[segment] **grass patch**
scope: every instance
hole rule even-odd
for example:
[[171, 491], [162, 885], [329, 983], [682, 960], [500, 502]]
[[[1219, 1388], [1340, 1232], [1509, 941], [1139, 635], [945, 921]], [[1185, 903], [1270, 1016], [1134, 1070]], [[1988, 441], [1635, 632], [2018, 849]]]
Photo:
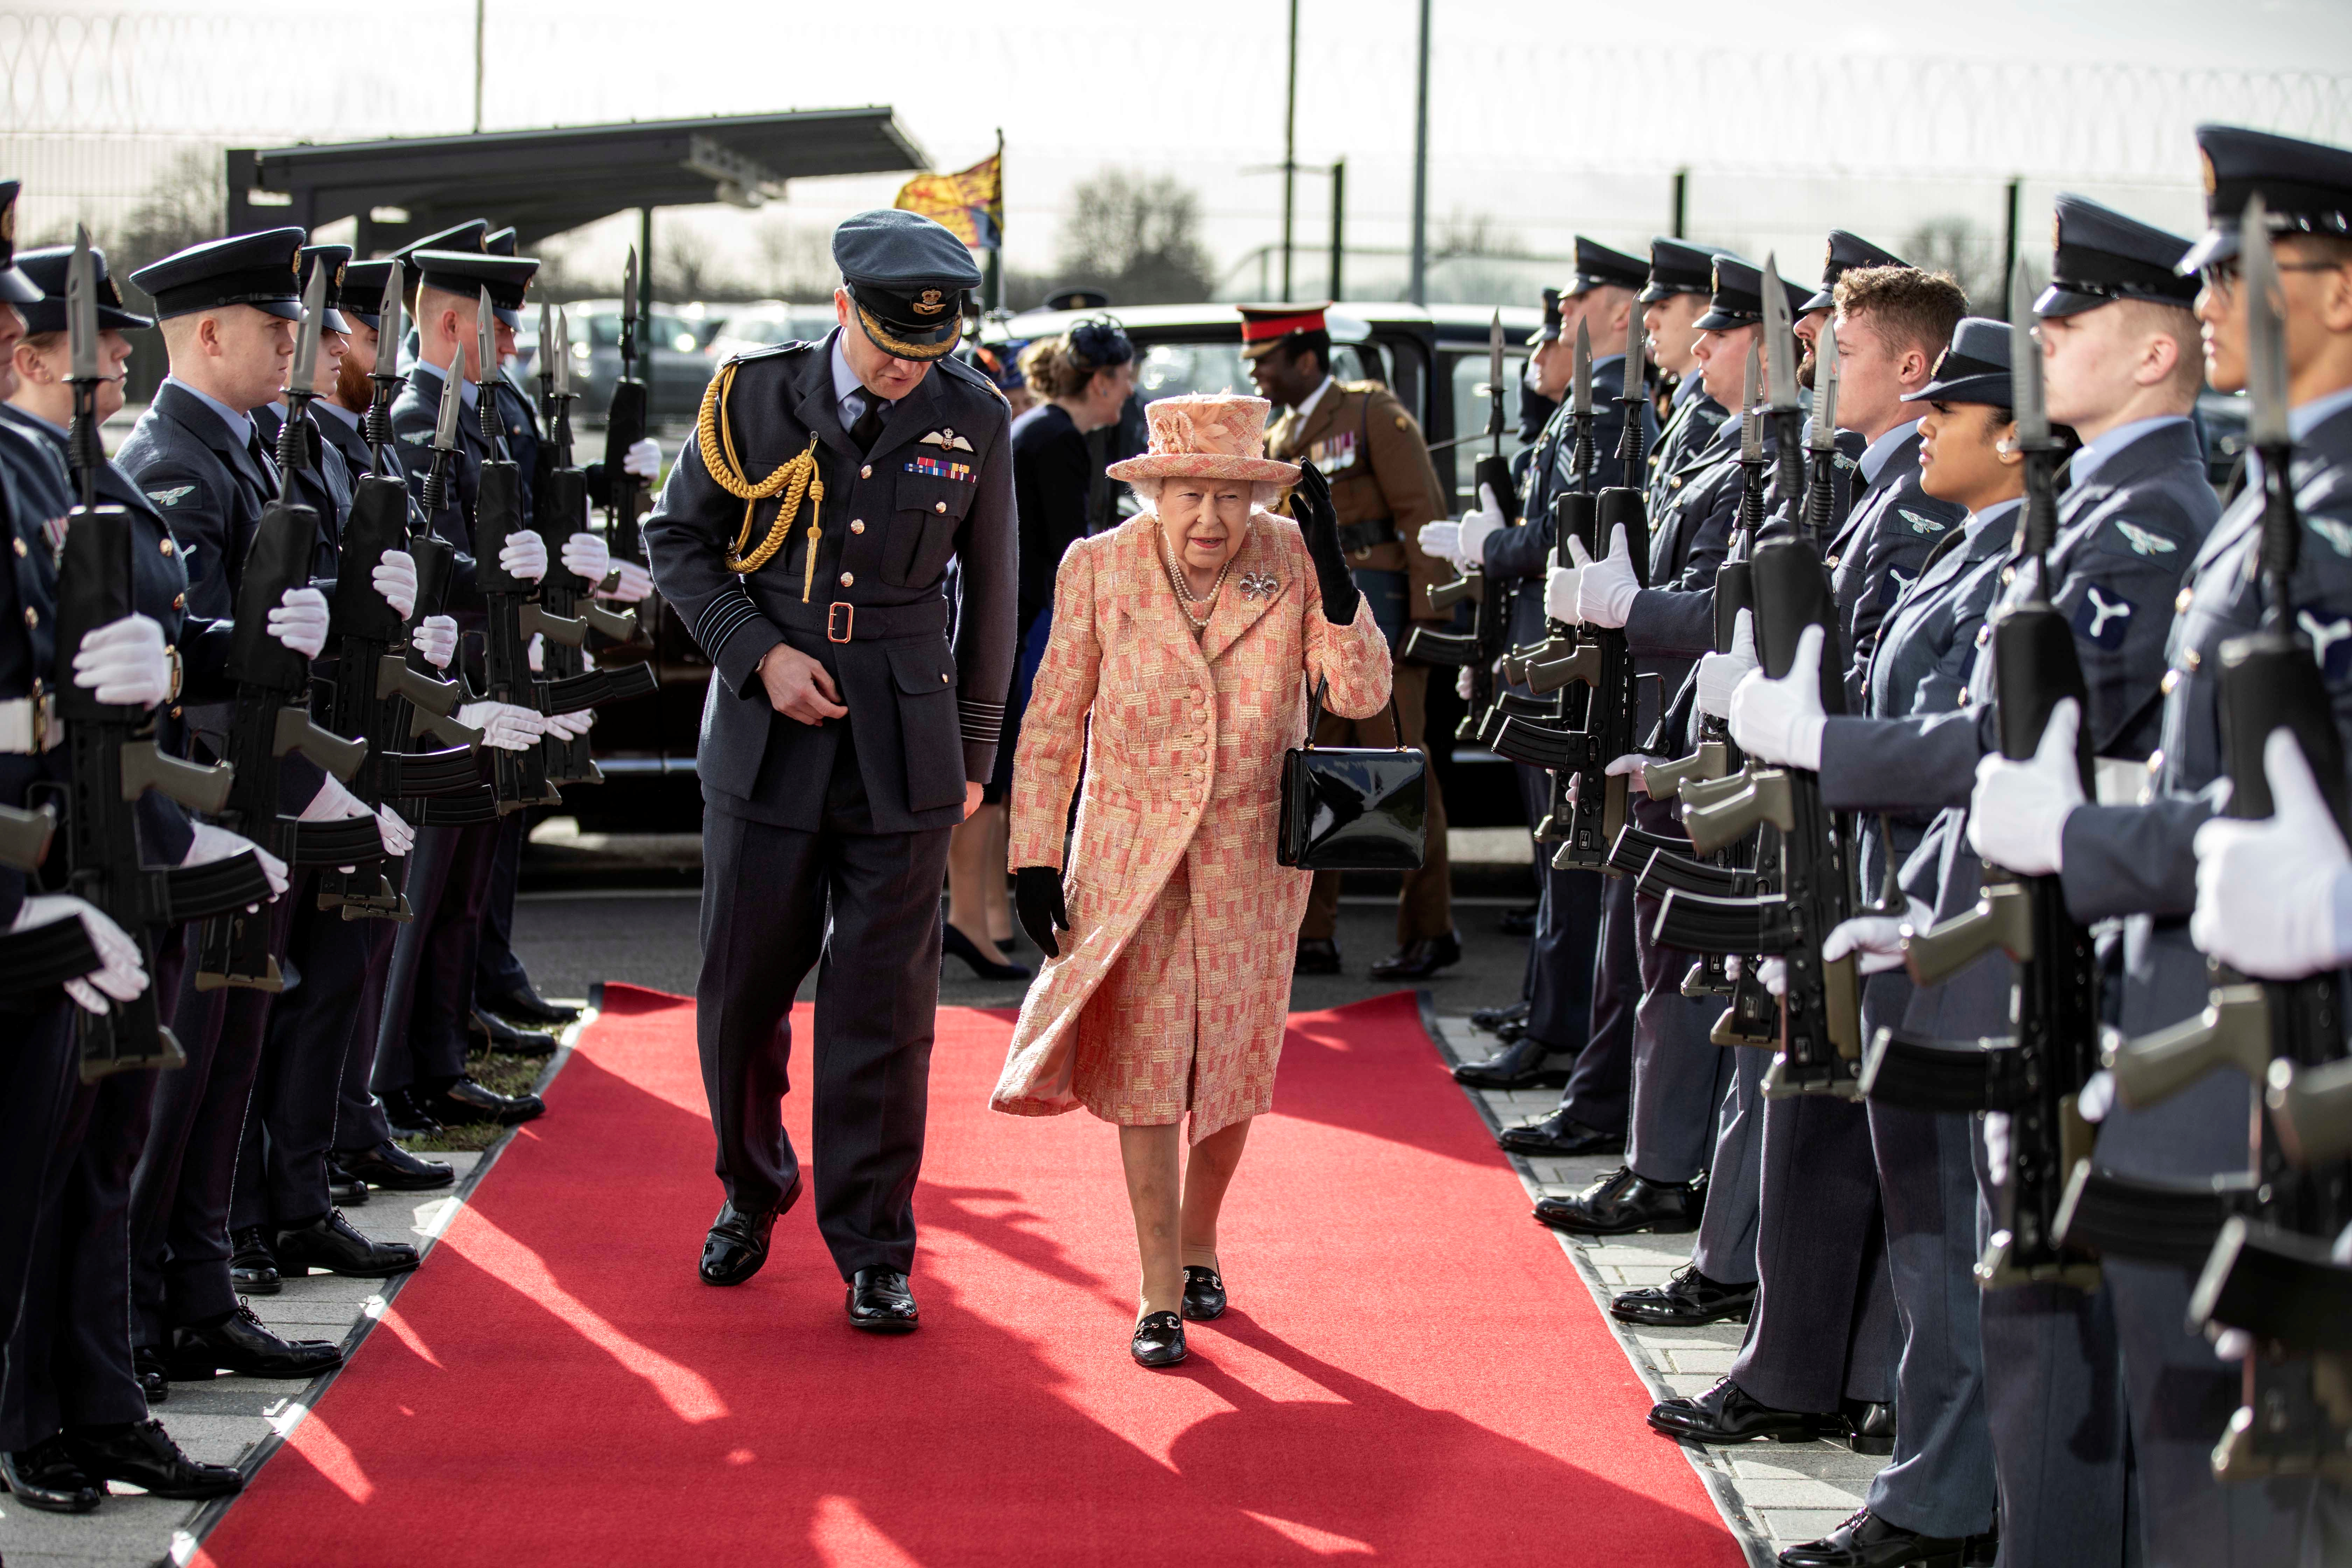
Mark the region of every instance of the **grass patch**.
[[[534, 1090], [551, 1058], [519, 1056], [492, 1049], [478, 1049], [467, 1056], [467, 1071], [476, 1081], [501, 1095], [515, 1096]], [[480, 1152], [498, 1141], [509, 1129], [491, 1121], [446, 1127], [436, 1134], [397, 1140], [401, 1147], [418, 1154], [455, 1152]]]

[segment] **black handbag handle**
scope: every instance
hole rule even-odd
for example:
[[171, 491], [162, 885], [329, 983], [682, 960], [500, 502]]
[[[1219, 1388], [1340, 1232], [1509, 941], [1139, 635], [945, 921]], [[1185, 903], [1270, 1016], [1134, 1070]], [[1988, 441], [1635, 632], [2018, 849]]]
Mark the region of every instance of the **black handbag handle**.
[[[1315, 751], [1314, 734], [1318, 727], [1328, 687], [1328, 676], [1319, 676], [1310, 704], [1309, 723], [1302, 750]], [[1418, 750], [1403, 742], [1392, 679], [1388, 711], [1396, 742], [1393, 749], [1402, 753]]]

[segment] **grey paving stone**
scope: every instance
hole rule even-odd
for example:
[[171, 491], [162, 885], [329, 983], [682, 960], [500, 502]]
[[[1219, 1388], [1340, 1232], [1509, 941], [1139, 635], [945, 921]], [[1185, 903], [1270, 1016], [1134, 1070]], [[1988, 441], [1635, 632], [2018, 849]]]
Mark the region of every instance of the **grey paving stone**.
[[1748, 1479], [1740, 1481], [1740, 1494], [1755, 1508], [1765, 1510], [1801, 1509], [1836, 1509], [1847, 1513], [1860, 1504], [1865, 1483], [1848, 1487], [1811, 1479]]
[[1832, 1531], [1851, 1514], [1852, 1509], [1831, 1509], [1827, 1510], [1759, 1510], [1758, 1516], [1777, 1546], [1818, 1539]]

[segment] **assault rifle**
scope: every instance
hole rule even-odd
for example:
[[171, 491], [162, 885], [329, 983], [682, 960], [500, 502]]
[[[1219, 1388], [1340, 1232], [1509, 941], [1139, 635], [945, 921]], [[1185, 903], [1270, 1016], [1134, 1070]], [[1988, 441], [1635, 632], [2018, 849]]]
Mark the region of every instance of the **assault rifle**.
[[[2352, 1171], [2323, 1152], [2333, 1140], [2285, 1136], [2260, 1114], [2254, 1118], [2250, 1171], [2193, 1186], [2132, 1181], [2081, 1164], [2067, 1195], [2066, 1236], [2124, 1256], [2147, 1256], [2137, 1243], [2152, 1240], [2177, 1253], [2197, 1237], [2212, 1237], [2190, 1316], [2210, 1326], [2242, 1329], [2261, 1341], [2243, 1362], [2243, 1404], [2213, 1457], [2215, 1476], [2228, 1482], [2315, 1472], [2352, 1475], [2352, 1404], [2337, 1335], [2298, 1327], [2298, 1320], [2335, 1308], [2344, 1280], [2311, 1254], [2335, 1237], [2352, 1209]], [[2301, 749], [2340, 832], [2348, 823], [2345, 758], [2326, 680], [2297, 620], [2292, 593], [2303, 533], [2293, 486], [2284, 332], [2275, 263], [2263, 200], [2250, 201], [2242, 226], [2243, 284], [2248, 301], [2249, 438], [2262, 462], [2264, 510], [2259, 550], [2265, 606], [2257, 630], [2221, 644], [2218, 700], [2231, 816], [2263, 818], [2274, 811], [2262, 755], [2269, 734], [2284, 727]], [[2295, 1132], [2319, 1131], [2326, 1118], [2303, 1077], [2347, 1072], [2337, 976], [2332, 971], [2301, 980], [2250, 982], [2216, 963], [2212, 1004], [2200, 1017], [2142, 1040], [2114, 1043], [2110, 1054], [2119, 1096], [2135, 1106], [2163, 1099], [2217, 1065], [2234, 1064], [2272, 1087], [2273, 1104], [2292, 1110]]]
[[[331, 616], [337, 658], [329, 726], [365, 741], [368, 752], [348, 786], [372, 810], [401, 799], [446, 797], [476, 790], [480, 781], [473, 752], [479, 733], [453, 718], [463, 694], [457, 682], [437, 679], [411, 666], [405, 650], [409, 627], [373, 584], [373, 570], [386, 551], [407, 550], [418, 562], [420, 605], [424, 603], [425, 562], [409, 532], [411, 497], [386, 456], [392, 438], [389, 407], [401, 379], [387, 345], [372, 374], [374, 396], [362, 426], [371, 450], [371, 472], [358, 479], [341, 541], [341, 563]], [[342, 919], [410, 919], [408, 902], [383, 873], [329, 869], [319, 878], [318, 908], [341, 910]], [[394, 263], [380, 307], [380, 345], [394, 344], [401, 338], [401, 267]], [[414, 740], [429, 736], [444, 742], [447, 749], [418, 752], [404, 749]], [[436, 566], [446, 566], [448, 548], [435, 539]]]
[[627, 449], [646, 437], [647, 396], [646, 383], [636, 378], [638, 312], [637, 288], [638, 257], [632, 246], [625, 268], [619, 346], [621, 374], [615, 382], [607, 415], [604, 471], [607, 499], [607, 543], [613, 556], [644, 565], [645, 554], [638, 520], [643, 499], [640, 481], [625, 469]]
[[[1910, 976], [1922, 987], [1940, 984], [1998, 947], [2015, 963], [2012, 1037], [1972, 1045], [1934, 1042], [1891, 1028], [1879, 1030], [1865, 1077], [1865, 1093], [1890, 1104], [1921, 1110], [2007, 1113], [2011, 1135], [1996, 1227], [1976, 1272], [1985, 1289], [2048, 1281], [2092, 1290], [2099, 1279], [2095, 1259], [2062, 1240], [2059, 1215], [2070, 1173], [2088, 1155], [2092, 1135], [2076, 1099], [2096, 1064], [2097, 991], [2091, 933], [2069, 913], [2058, 876], [2018, 876], [1987, 866], [1982, 897], [1972, 910], [1904, 941]], [[2033, 335], [2032, 291], [2021, 264], [2011, 278], [2013, 405], [2025, 467], [2021, 548], [2027, 595], [1994, 616], [1990, 643], [2000, 749], [2013, 762], [2033, 757], [2057, 703], [2071, 699], [2082, 716], [2074, 762], [2086, 795], [2092, 782], [2088, 690], [2067, 616], [2050, 603], [2048, 556], [2058, 531], [2054, 480], [2060, 446], [2052, 437], [2043, 399], [2041, 349]]]
[[[68, 449], [81, 500], [70, 514], [58, 568], [54, 685], [72, 763], [66, 796], [68, 889], [109, 914], [137, 945], [148, 974], [156, 973], [152, 927], [205, 920], [271, 898], [268, 879], [251, 851], [197, 866], [163, 869], [143, 864], [133, 805], [150, 787], [194, 811], [219, 812], [226, 803], [234, 776], [227, 763], [204, 767], [159, 751], [147, 709], [102, 702], [74, 679], [73, 658], [88, 634], [134, 613], [134, 528], [125, 508], [97, 503], [97, 478], [105, 459], [96, 411], [99, 369], [95, 275], [86, 232], [79, 230], [67, 289], [70, 372], [75, 404]], [[162, 1000], [152, 984], [136, 998], [113, 1002], [104, 1015], [76, 1009], [81, 1078], [85, 1083], [117, 1070], [182, 1066], [185, 1057], [162, 1017]]]
[[[280, 814], [280, 760], [298, 752], [345, 782], [354, 776], [366, 755], [366, 743], [331, 733], [312, 721], [310, 710], [310, 660], [268, 634], [267, 618], [289, 589], [306, 586], [320, 521], [315, 509], [285, 500], [292, 476], [308, 465], [308, 404], [316, 394], [313, 377], [328, 270], [314, 268], [297, 335], [277, 454], [287, 486], [264, 510], [250, 542], [236, 586], [236, 616], [226, 668], [237, 684], [226, 746], [235, 778], [223, 816], [230, 826], [290, 865], [352, 866], [383, 858], [380, 826], [373, 816], [305, 823]], [[199, 992], [227, 986], [277, 992], [284, 985], [270, 938], [271, 913], [265, 908], [234, 910], [205, 923], [199, 934], [194, 985]]]
[[[1451, 582], [1431, 585], [1426, 595], [1433, 610], [1450, 611], [1465, 602], [1472, 605], [1472, 629], [1466, 633], [1441, 632], [1425, 624], [1412, 624], [1401, 652], [1405, 658], [1441, 667], [1470, 669], [1472, 691], [1455, 738], [1459, 741], [1492, 742], [1489, 723], [1502, 721], [1496, 710], [1495, 668], [1507, 643], [1507, 593], [1486, 583], [1481, 566], [1466, 563]], [[1483, 437], [1492, 443], [1490, 455], [1476, 459], [1471, 492], [1475, 498], [1482, 485], [1492, 491], [1508, 523], [1517, 525], [1520, 516], [1517, 490], [1501, 448], [1505, 420], [1503, 330], [1497, 310], [1489, 327], [1489, 419]]]

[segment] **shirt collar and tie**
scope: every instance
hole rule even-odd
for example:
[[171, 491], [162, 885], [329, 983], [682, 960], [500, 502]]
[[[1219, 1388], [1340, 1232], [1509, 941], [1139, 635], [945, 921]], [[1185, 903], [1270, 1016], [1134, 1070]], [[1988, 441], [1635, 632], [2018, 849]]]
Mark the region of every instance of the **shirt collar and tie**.
[[1890, 429], [1868, 445], [1859, 459], [1859, 465], [1866, 485], [1874, 485], [1878, 477], [1896, 450], [1916, 432], [1921, 420], [1915, 419]]
[[862, 452], [869, 452], [894, 403], [880, 397], [866, 388], [848, 362], [842, 345], [842, 331], [837, 328], [832, 341], [830, 360], [833, 388], [840, 425]]
[[192, 385], [176, 378], [167, 378], [170, 384], [177, 386], [215, 415], [235, 442], [249, 447], [257, 437], [257, 426], [249, 412], [236, 410]]
[[1301, 402], [1297, 411], [1297, 425], [1302, 430], [1326, 393], [1333, 387], [1336, 379], [1328, 373], [1317, 388]]
[[[476, 406], [479, 389], [476, 383], [466, 378], [461, 374], [458, 381], [461, 406], [469, 410]], [[446, 381], [447, 374], [446, 368], [435, 365], [430, 362], [420, 358], [415, 362], [414, 368], [425, 372], [438, 381]]]
[[2085, 443], [2072, 458], [2067, 467], [2067, 486], [2070, 490], [2083, 487], [2104, 466], [2134, 442], [2166, 426], [2189, 424], [2186, 416], [2159, 416], [2119, 426]]

